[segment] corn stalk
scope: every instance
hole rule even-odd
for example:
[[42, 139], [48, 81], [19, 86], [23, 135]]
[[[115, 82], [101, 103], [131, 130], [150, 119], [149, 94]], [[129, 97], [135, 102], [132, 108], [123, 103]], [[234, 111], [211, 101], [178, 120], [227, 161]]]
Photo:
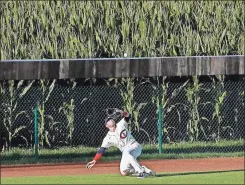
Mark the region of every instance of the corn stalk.
[[216, 119], [217, 121], [217, 141], [221, 140], [220, 139], [220, 134], [221, 124], [223, 120], [223, 116], [221, 110], [223, 104], [226, 96], [227, 96], [227, 92], [224, 89], [224, 76], [220, 75], [217, 75], [218, 82], [215, 82], [214, 78], [213, 81], [213, 85], [212, 83], [214, 90], [215, 88], [215, 99], [214, 110], [212, 118], [213, 120]]
[[[175, 108], [177, 108], [178, 104], [174, 104], [172, 105], [170, 104], [171, 100], [175, 98], [182, 90], [187, 84], [189, 80], [188, 80], [182, 85], [178, 88], [173, 91], [170, 97], [167, 97], [168, 85], [169, 84], [165, 82], [166, 78], [167, 77], [163, 77], [163, 81], [161, 85], [159, 82], [159, 78], [157, 78], [158, 83], [158, 87], [153, 84], [152, 85], [154, 93], [152, 97], [152, 103], [154, 103], [157, 107], [157, 112], [160, 105], [160, 101], [161, 101], [162, 109], [163, 110], [162, 114], [163, 122], [164, 120], [163, 127], [163, 135], [166, 136], [167, 142], [171, 142], [171, 139], [169, 135], [169, 129], [176, 129], [167, 125], [166, 118], [168, 113], [169, 113]], [[179, 122], [181, 123], [181, 118], [178, 109], [177, 110], [179, 118]], [[160, 94], [159, 95], [158, 89], [160, 86]], [[161, 98], [160, 100], [159, 96], [161, 94]]]
[[[134, 84], [134, 78], [123, 78], [121, 82], [121, 85], [127, 88], [125, 89], [120, 89], [120, 94], [123, 100], [123, 109], [132, 115], [132, 117], [134, 121], [135, 129], [137, 129], [139, 132], [139, 116], [140, 110], [144, 108], [145, 107], [147, 103], [139, 103], [139, 104], [134, 101], [134, 90], [136, 86]], [[131, 126], [129, 129], [132, 130]]]
[[[165, 120], [167, 111], [166, 112], [167, 105], [169, 101], [169, 99], [167, 97], [167, 93], [168, 83], [165, 83], [165, 81], [166, 77], [163, 77], [163, 82], [160, 86], [159, 82], [159, 78], [157, 76], [158, 86], [155, 86], [153, 83], [152, 85], [154, 92], [153, 96], [152, 97], [152, 103], [155, 104], [156, 104], [157, 110], [157, 116], [158, 114], [159, 106], [161, 101], [162, 109], [162, 117], [164, 122], [163, 125], [163, 135], [166, 136], [168, 142], [170, 142], [170, 138], [168, 134], [167, 125]], [[158, 93], [159, 86], [159, 84], [161, 89], [159, 94], [159, 91]], [[161, 98], [160, 100], [159, 96], [161, 92]]]
[[189, 120], [187, 124], [187, 139], [192, 142], [192, 141], [196, 141], [198, 140], [199, 132], [199, 123], [201, 120], [205, 120], [208, 121], [208, 119], [204, 117], [200, 117], [199, 113], [198, 108], [200, 105], [205, 105], [210, 103], [211, 102], [200, 103], [200, 99], [199, 92], [203, 84], [200, 84], [197, 76], [194, 76], [192, 77], [193, 81], [193, 85], [189, 85], [189, 86], [186, 90], [186, 95], [188, 103], [185, 108], [187, 107], [188, 108], [188, 112]]
[[53, 127], [59, 122], [55, 122], [52, 116], [50, 115], [46, 115], [45, 112], [45, 103], [48, 101], [53, 90], [54, 89], [56, 80], [53, 80], [51, 84], [48, 83], [51, 81], [47, 80], [42, 80], [42, 79], [38, 82], [40, 83], [41, 99], [37, 104], [38, 112], [38, 117], [39, 115], [38, 122], [38, 128], [39, 132], [38, 133], [39, 140], [39, 144], [43, 149], [45, 142], [49, 147], [51, 146], [50, 141], [49, 135], [49, 131], [53, 129]]
[[68, 89], [68, 93], [71, 93], [71, 98], [69, 101], [65, 102], [63, 102], [63, 106], [59, 108], [59, 113], [61, 110], [66, 117], [67, 121], [67, 126], [68, 134], [66, 139], [66, 143], [72, 143], [72, 136], [74, 129], [74, 111], [75, 107], [74, 103], [74, 99], [73, 94], [74, 96], [74, 90], [76, 86], [76, 82], [73, 80], [71, 80], [73, 83], [71, 90], [73, 92], [70, 92]]
[[19, 100], [25, 96], [28, 91], [31, 87], [34, 81], [30, 82], [24, 89], [21, 89], [24, 81], [22, 80], [18, 82], [17, 87], [16, 85], [14, 81], [15, 80], [8, 80], [6, 85], [8, 86], [7, 90], [4, 90], [2, 86], [1, 89], [1, 95], [4, 95], [0, 98], [4, 98], [1, 105], [2, 109], [3, 117], [3, 121], [2, 123], [4, 128], [7, 132], [8, 137], [6, 142], [10, 145], [8, 147], [10, 150], [11, 146], [12, 139], [17, 137], [18, 136], [25, 140], [27, 146], [28, 144], [27, 139], [22, 135], [20, 133], [22, 130], [26, 128], [26, 126], [23, 126], [15, 127], [15, 122], [19, 117], [19, 116], [23, 115], [27, 116], [27, 115], [26, 111], [22, 111], [18, 112], [18, 100]]

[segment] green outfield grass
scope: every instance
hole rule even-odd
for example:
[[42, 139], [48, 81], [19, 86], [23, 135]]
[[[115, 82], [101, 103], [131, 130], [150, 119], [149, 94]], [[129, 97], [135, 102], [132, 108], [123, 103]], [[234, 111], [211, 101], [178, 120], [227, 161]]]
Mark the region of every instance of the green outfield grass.
[[106, 175], [100, 175], [68, 176], [64, 176], [32, 177], [24, 177], [6, 178], [2, 178], [2, 184], [244, 184], [244, 171], [226, 171], [221, 172], [199, 172], [177, 173], [170, 173], [158, 174], [157, 177], [149, 178], [139, 179], [135, 177], [124, 177], [116, 174]]

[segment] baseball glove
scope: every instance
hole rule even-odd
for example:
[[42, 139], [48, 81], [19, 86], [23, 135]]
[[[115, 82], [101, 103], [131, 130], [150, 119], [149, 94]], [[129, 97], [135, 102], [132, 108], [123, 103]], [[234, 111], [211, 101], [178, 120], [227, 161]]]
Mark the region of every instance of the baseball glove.
[[123, 118], [123, 111], [119, 109], [115, 108], [110, 108], [106, 109], [106, 111], [107, 117], [111, 118], [116, 122], [117, 122]]

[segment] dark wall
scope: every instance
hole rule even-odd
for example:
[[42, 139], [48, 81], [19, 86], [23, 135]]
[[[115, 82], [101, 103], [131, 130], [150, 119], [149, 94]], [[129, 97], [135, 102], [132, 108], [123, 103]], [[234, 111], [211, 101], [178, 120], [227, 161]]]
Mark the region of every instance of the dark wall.
[[122, 77], [144, 77], [167, 76], [181, 76], [204, 75], [216, 75], [220, 74], [225, 75], [244, 75], [244, 55], [234, 56], [214, 56], [180, 57], [170, 57], [148, 58], [120, 58], [98, 59], [56, 60], [8, 60], [0, 62], [0, 80], [6, 80], [10, 79], [15, 80], [44, 79], [59, 79], [82, 78], [99, 78]]

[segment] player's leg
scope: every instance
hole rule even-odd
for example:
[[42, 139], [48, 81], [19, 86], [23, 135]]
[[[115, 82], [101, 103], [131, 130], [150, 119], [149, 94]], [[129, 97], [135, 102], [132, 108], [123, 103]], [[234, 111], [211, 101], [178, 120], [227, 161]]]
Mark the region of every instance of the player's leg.
[[131, 165], [135, 170], [136, 172], [141, 173], [139, 172], [144, 172], [144, 168], [140, 165], [136, 158], [141, 154], [142, 149], [141, 145], [137, 144], [139, 143], [134, 143], [136, 144], [129, 145], [124, 148], [122, 155], [122, 160], [126, 162], [126, 163]]
[[[130, 152], [132, 156], [134, 156], [137, 161], [137, 157], [139, 157], [142, 151], [142, 147], [141, 146], [137, 148], [136, 148]], [[143, 168], [145, 173], [149, 174], [151, 176], [155, 176], [156, 174], [156, 172], [150, 169], [145, 166], [142, 166], [142, 168]]]
[[142, 152], [142, 146], [139, 144], [134, 144], [138, 147], [134, 147], [134, 145], [131, 146], [133, 147], [129, 146], [130, 150], [130, 154], [134, 157], [135, 160], [132, 162], [136, 162], [140, 165], [141, 169], [138, 174], [137, 173], [138, 178], [143, 178], [149, 176], [149, 174], [148, 174], [143, 166], [141, 166], [137, 159], [141, 154]]
[[123, 176], [126, 176], [131, 175], [137, 173], [133, 167], [128, 163], [127, 162], [124, 157], [123, 159], [122, 157], [120, 164], [120, 171]]
[[122, 175], [127, 175], [138, 174], [138, 177], [143, 178], [141, 177], [145, 177], [149, 175], [156, 175], [154, 174], [156, 173], [149, 169], [144, 166], [141, 166], [137, 160], [137, 157], [140, 156], [140, 155], [142, 151], [142, 147], [140, 144], [136, 143], [135, 144], [129, 145], [125, 147], [123, 152], [120, 166], [120, 170]]
[[[139, 178], [143, 178], [149, 175], [146, 173], [145, 173], [144, 169], [139, 163], [136, 158], [141, 154], [142, 148], [138, 143], [136, 143], [128, 146], [127, 146], [124, 148], [121, 162], [120, 166], [120, 170], [123, 175], [131, 175], [136, 176]], [[131, 169], [130, 167], [131, 165]]]
[[120, 164], [120, 170], [121, 174], [125, 176], [134, 174], [138, 173], [143, 172], [144, 169], [139, 165], [137, 161], [135, 162], [133, 162], [133, 165], [131, 164], [132, 162], [131, 161], [136, 159], [133, 159], [133, 156], [126, 152], [124, 152], [122, 156], [122, 158]]
[[125, 147], [123, 152], [122, 153], [122, 157], [120, 165], [120, 171], [122, 175], [130, 175], [135, 173], [139, 173], [143, 171], [144, 170], [141, 165], [140, 165], [134, 156], [136, 156], [136, 157], [140, 155], [141, 151], [142, 150], [136, 150], [138, 151], [133, 153], [136, 154], [133, 156], [130, 152], [138, 147], [137, 145], [130, 146], [132, 145]]

